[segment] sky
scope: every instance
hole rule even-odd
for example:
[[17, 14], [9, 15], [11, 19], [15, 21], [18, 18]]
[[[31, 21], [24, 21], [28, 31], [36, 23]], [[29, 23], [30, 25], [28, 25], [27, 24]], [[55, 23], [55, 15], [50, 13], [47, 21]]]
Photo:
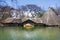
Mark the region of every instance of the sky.
[[38, 6], [43, 8], [44, 9], [48, 9], [48, 7], [54, 7], [52, 8], [60, 7], [60, 0], [0, 0], [0, 5], [4, 5], [2, 6], [6, 5], [16, 8], [21, 7], [19, 6], [30, 4], [34, 4]]

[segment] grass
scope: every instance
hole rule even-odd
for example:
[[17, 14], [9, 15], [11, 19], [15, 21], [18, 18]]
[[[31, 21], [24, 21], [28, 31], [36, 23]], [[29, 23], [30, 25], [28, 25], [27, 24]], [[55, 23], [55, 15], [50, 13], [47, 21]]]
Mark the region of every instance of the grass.
[[4, 28], [0, 28], [0, 40], [60, 40], [60, 29], [57, 27], [52, 27], [40, 28], [36, 28], [30, 31], [30, 29], [26, 30], [19, 27], [6, 27]]

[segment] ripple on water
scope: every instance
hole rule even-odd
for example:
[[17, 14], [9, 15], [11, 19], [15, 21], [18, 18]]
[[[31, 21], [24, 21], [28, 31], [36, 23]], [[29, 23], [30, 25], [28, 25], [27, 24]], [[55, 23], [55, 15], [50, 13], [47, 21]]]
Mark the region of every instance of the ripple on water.
[[[60, 39], [60, 35], [59, 34], [60, 34], [60, 29], [58, 30], [58, 28], [47, 28], [47, 29], [43, 29], [43, 28], [42, 29], [36, 29], [32, 31], [26, 31], [26, 30], [15, 30], [15, 29], [6, 29], [6, 30], [4, 29], [4, 31], [3, 31], [4, 33], [3, 34], [5, 34], [3, 35], [5, 37], [8, 36], [7, 38], [10, 37], [12, 40], [57, 40]], [[1, 32], [0, 32], [0, 35], [1, 35]], [[8, 40], [8, 39], [5, 39]], [[9, 36], [9, 35], [11, 35]], [[3, 37], [2, 38], [3, 39]], [[8, 33], [8, 34], [7, 33]], [[8, 34], [9, 34], [9, 35]], [[0, 37], [1, 37], [1, 36]]]

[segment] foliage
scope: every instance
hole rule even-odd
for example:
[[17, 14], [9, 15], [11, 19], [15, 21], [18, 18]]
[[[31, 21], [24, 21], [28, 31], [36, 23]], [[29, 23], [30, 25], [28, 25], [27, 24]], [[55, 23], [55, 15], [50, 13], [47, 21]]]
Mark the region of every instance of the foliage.
[[38, 13], [38, 16], [41, 17], [43, 16], [43, 13]]

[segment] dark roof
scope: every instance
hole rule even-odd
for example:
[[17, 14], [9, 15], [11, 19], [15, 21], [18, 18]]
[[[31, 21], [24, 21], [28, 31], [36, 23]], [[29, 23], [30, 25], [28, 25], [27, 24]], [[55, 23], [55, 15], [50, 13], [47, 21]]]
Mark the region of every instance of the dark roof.
[[22, 21], [23, 22], [27, 20], [30, 20], [36, 23], [41, 23], [41, 18], [23, 18]]

